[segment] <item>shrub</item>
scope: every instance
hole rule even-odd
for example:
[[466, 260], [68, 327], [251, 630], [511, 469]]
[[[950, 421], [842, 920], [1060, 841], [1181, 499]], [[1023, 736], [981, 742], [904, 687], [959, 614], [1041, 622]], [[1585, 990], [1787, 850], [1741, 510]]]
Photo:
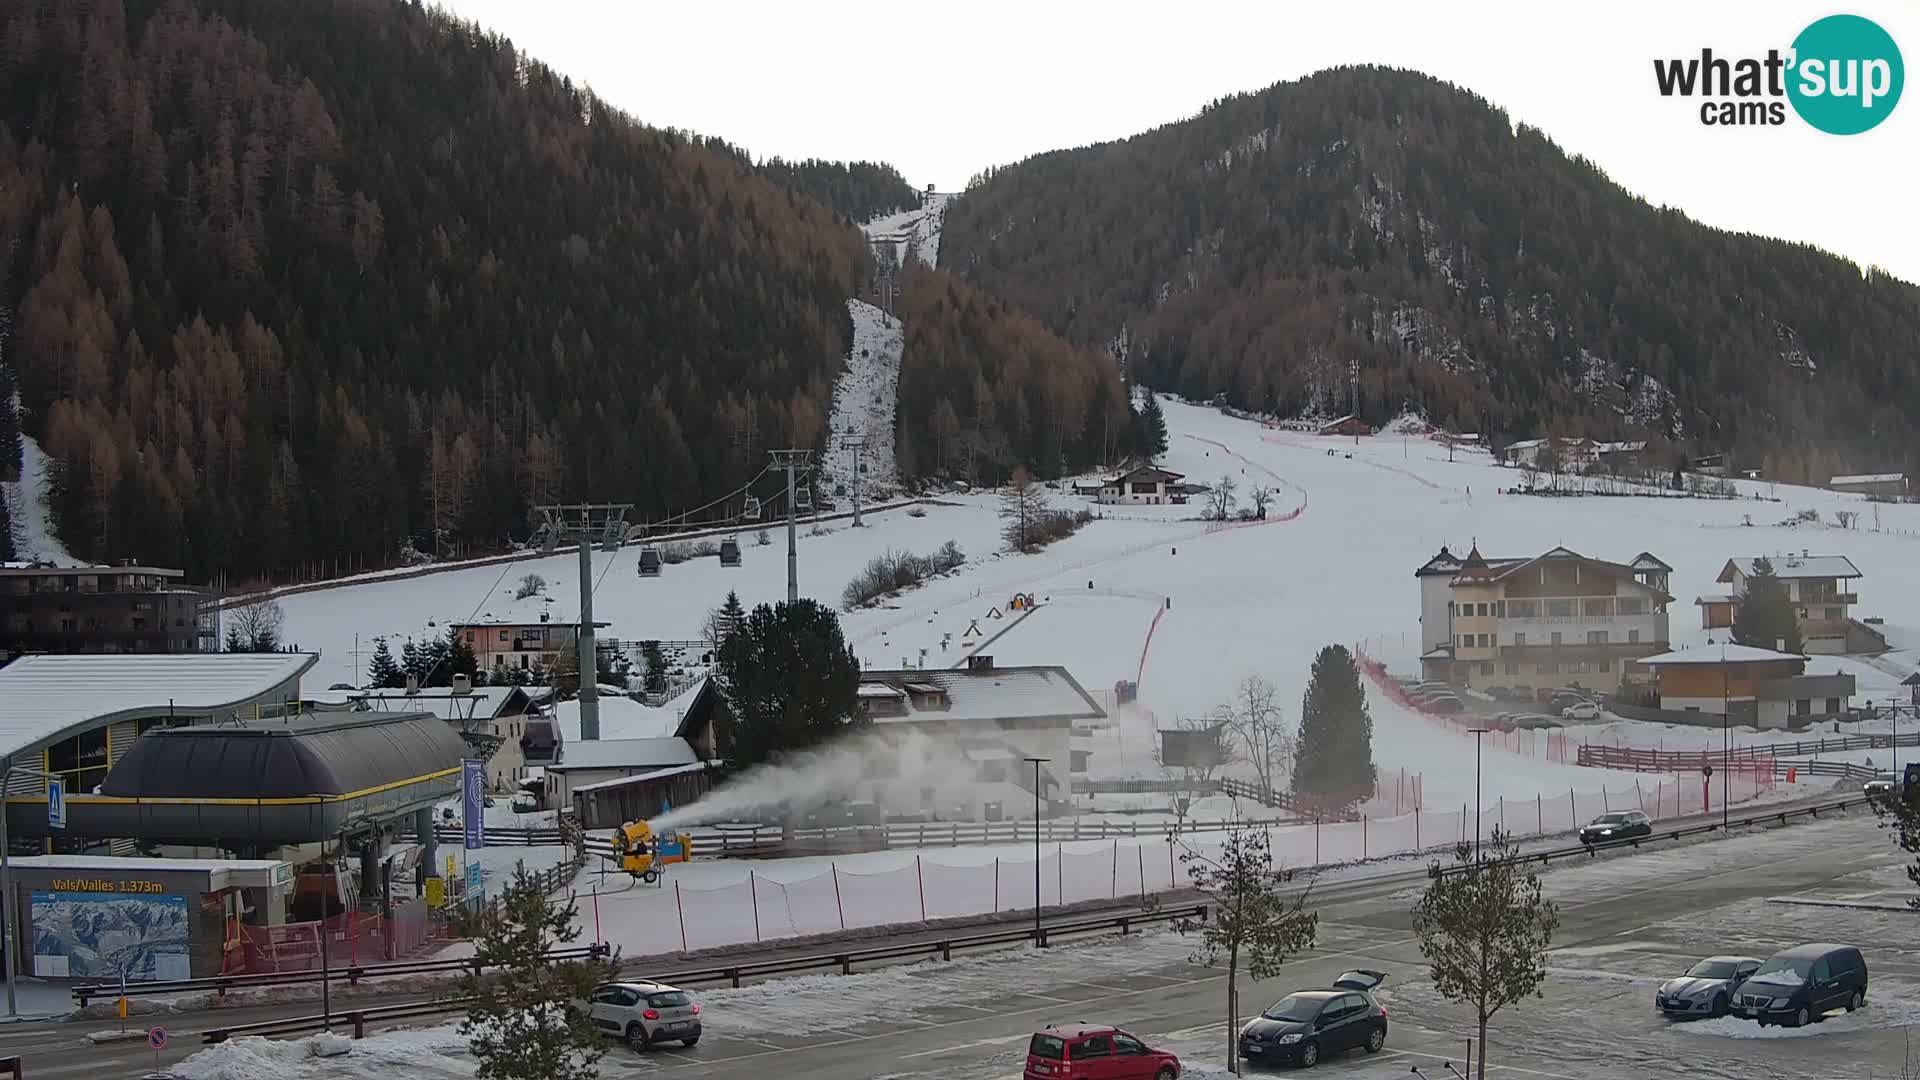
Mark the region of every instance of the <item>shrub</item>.
[[1034, 548], [1038, 548], [1073, 535], [1083, 525], [1093, 520], [1093, 515], [1090, 511], [1084, 509], [1076, 511], [1049, 511], [1036, 518], [1029, 528], [1029, 536]]
[[888, 551], [870, 560], [865, 569], [848, 584], [843, 592], [842, 605], [848, 610], [868, 605], [876, 600], [923, 584], [926, 580], [954, 572], [964, 561], [964, 555], [958, 545], [949, 539], [937, 552], [925, 556], [904, 552]]
[[717, 556], [719, 548], [717, 542], [709, 540], [687, 541], [664, 544], [658, 549], [663, 563], [670, 565], [680, 564], [697, 558]]
[[547, 586], [547, 582], [540, 574], [530, 573], [520, 579], [515, 594], [515, 600], [523, 599], [542, 594]]

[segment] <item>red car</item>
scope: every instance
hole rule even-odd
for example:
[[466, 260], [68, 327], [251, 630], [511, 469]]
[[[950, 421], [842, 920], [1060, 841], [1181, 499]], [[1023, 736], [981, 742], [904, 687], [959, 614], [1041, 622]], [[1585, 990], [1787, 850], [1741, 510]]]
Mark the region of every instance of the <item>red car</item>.
[[1149, 1047], [1143, 1041], [1118, 1028], [1103, 1025], [1075, 1024], [1052, 1026], [1032, 1035], [1023, 1080], [1176, 1080], [1181, 1074], [1181, 1064], [1176, 1055]]

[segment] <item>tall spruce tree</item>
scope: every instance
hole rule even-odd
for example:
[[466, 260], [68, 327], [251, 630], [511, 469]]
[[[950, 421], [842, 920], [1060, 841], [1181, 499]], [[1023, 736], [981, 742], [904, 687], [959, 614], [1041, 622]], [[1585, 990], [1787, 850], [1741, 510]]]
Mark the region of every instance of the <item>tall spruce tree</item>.
[[406, 685], [404, 677], [409, 676], [413, 677], [418, 685], [425, 685], [431, 660], [410, 637], [403, 645], [401, 654], [400, 665], [403, 676], [402, 685]]
[[476, 654], [466, 641], [458, 627], [450, 628], [447, 637], [447, 650], [445, 663], [449, 686], [453, 675], [466, 675], [472, 685], [481, 685], [483, 681]]
[[1369, 797], [1374, 790], [1375, 768], [1371, 752], [1372, 723], [1358, 668], [1347, 648], [1338, 644], [1324, 647], [1315, 658], [1303, 702], [1294, 776], [1295, 792], [1334, 805], [1343, 805]]
[[1139, 451], [1146, 459], [1153, 460], [1166, 453], [1169, 444], [1166, 420], [1156, 395], [1150, 392], [1145, 397], [1139, 416]]
[[728, 714], [717, 730], [720, 751], [731, 768], [751, 766], [790, 751], [808, 748], [862, 723], [856, 711], [859, 666], [832, 609], [806, 598], [788, 603], [757, 606], [722, 647], [718, 667], [719, 685]]
[[1804, 643], [1786, 585], [1778, 576], [1770, 560], [1762, 556], [1754, 560], [1754, 573], [1747, 578], [1745, 591], [1733, 629], [1734, 638], [1740, 644], [1772, 650], [1784, 648], [1785, 652], [1798, 653], [1803, 651]]
[[667, 688], [667, 663], [660, 644], [656, 639], [642, 642], [641, 655], [645, 670], [643, 674], [643, 690], [649, 694], [662, 694]]
[[386, 639], [383, 637], [378, 639], [366, 677], [366, 685], [370, 688], [402, 688], [405, 684], [405, 675], [394, 657]]

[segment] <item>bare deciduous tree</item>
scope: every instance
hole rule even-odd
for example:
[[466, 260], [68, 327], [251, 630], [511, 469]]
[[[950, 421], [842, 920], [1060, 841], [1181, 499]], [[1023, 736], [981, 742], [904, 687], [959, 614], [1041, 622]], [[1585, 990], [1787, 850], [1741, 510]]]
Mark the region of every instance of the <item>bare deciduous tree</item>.
[[1222, 722], [1253, 768], [1261, 786], [1270, 792], [1283, 790], [1285, 775], [1290, 769], [1294, 751], [1294, 733], [1288, 726], [1274, 686], [1260, 675], [1250, 675], [1237, 686], [1233, 697], [1214, 711], [1214, 718]]
[[1266, 513], [1275, 493], [1273, 489], [1262, 485], [1254, 485], [1249, 492], [1249, 497], [1253, 505], [1256, 517], [1262, 519], [1266, 518]]
[[1172, 727], [1160, 730], [1155, 748], [1156, 759], [1168, 783], [1177, 830], [1182, 827], [1195, 799], [1213, 794], [1216, 790], [1219, 771], [1234, 759], [1234, 740], [1228, 725], [1217, 717], [1177, 718]]
[[1209, 506], [1209, 516], [1216, 520], [1226, 520], [1231, 513], [1236, 502], [1236, 484], [1231, 476], [1223, 475], [1216, 483], [1208, 496]]
[[279, 650], [285, 614], [276, 600], [268, 599], [234, 609], [226, 616], [225, 649], [229, 652], [273, 652]]

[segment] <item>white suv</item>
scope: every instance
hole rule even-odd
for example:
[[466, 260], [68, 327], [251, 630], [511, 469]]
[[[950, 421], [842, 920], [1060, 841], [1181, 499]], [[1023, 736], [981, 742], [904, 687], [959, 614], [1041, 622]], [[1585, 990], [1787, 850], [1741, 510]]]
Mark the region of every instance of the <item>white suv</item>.
[[605, 1035], [622, 1038], [637, 1053], [658, 1042], [677, 1040], [688, 1048], [697, 1044], [701, 1035], [700, 1007], [686, 992], [665, 984], [648, 981], [623, 981], [598, 986], [589, 995], [588, 1008], [591, 1023]]

